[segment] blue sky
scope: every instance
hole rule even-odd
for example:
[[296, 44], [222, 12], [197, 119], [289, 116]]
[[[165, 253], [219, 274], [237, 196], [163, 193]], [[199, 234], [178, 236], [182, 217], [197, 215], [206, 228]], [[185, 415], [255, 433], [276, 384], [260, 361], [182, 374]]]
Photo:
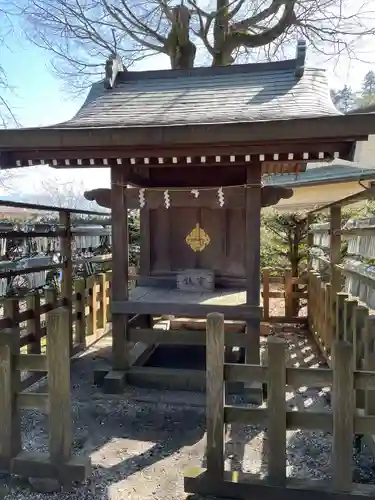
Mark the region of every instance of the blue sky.
[[[49, 64], [50, 54], [15, 36], [8, 40], [8, 48], [0, 47], [1, 63], [7, 72], [10, 85], [14, 86], [14, 91], [6, 96], [22, 126], [28, 127], [48, 125], [69, 119], [76, 113], [85, 97], [73, 98], [62, 90], [62, 81], [52, 74]], [[65, 170], [58, 173], [48, 169], [22, 169], [22, 175], [17, 175], [13, 183], [7, 183], [8, 189], [25, 193], [35, 193], [40, 187], [40, 178], [50, 175], [53, 181], [59, 179], [63, 182], [76, 182], [82, 190], [109, 185], [109, 173], [104, 169], [90, 171], [86, 170]], [[324, 65], [328, 71], [328, 75], [332, 86], [337, 88], [347, 83], [354, 87], [360, 87], [361, 81], [365, 73], [370, 69], [375, 68], [375, 50], [368, 50], [373, 47], [366, 46], [366, 62], [350, 62], [344, 59], [340, 60], [339, 65], [332, 62], [323, 62], [316, 58], [310, 58], [310, 65]], [[164, 56], [148, 60], [134, 69], [156, 69], [162, 67], [168, 67], [168, 59]], [[371, 64], [370, 53], [372, 52], [374, 65]], [[0, 197], [5, 191], [0, 186]]]

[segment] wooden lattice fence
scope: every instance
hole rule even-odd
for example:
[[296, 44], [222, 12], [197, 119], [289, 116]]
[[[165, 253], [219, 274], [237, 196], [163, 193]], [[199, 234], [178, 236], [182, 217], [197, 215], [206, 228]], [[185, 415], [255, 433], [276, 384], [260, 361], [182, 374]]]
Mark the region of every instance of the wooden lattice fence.
[[[348, 246], [339, 267], [343, 275], [342, 286], [342, 290], [363, 302], [371, 309], [375, 309], [375, 218], [365, 218], [367, 219], [350, 220], [341, 228], [341, 241]], [[312, 268], [320, 273], [325, 280], [329, 282], [331, 269], [329, 256], [331, 236], [330, 222], [321, 224], [315, 224], [310, 227], [313, 233], [313, 246], [311, 256], [311, 260]]]

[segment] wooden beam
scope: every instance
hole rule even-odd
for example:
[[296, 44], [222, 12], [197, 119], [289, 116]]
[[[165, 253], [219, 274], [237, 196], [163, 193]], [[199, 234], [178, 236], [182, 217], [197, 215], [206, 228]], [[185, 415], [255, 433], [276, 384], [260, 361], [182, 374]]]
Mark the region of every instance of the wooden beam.
[[43, 372], [47, 371], [47, 358], [45, 355], [35, 354], [28, 354], [26, 355], [15, 355], [15, 361], [17, 370], [22, 371], [32, 371]]
[[47, 413], [49, 410], [49, 401], [48, 394], [44, 393], [19, 393], [17, 399], [17, 404], [20, 409], [34, 410], [38, 410]]
[[141, 175], [133, 170], [135, 168], [131, 168], [129, 174], [129, 184], [134, 186], [146, 188], [149, 187], [150, 183], [149, 177], [148, 170], [146, 167], [144, 170], [144, 174], [146, 175]]
[[180, 390], [184, 391], [191, 390], [199, 392], [205, 390], [205, 371], [201, 370], [174, 368], [165, 368], [142, 366], [132, 366], [127, 373], [127, 379], [130, 384], [137, 386], [149, 388], [155, 388], [161, 390]]
[[[204, 331], [184, 330], [169, 330], [153, 329], [131, 328], [129, 334], [129, 341], [132, 342], [139, 342], [138, 341], [150, 344], [160, 344], [195, 345], [206, 345], [206, 340]], [[225, 337], [225, 345], [235, 347], [244, 347], [247, 345], [246, 340], [246, 335], [243, 333], [226, 332]]]
[[[201, 195], [196, 199], [192, 194], [190, 188], [180, 188], [171, 186], [164, 189], [177, 189], [172, 194], [172, 199], [171, 204], [172, 208], [182, 207], [220, 209], [217, 198], [217, 192], [215, 189], [202, 191]], [[289, 199], [293, 194], [293, 190], [289, 188], [285, 188], [277, 186], [266, 186], [260, 189], [260, 202], [262, 207], [274, 205], [282, 199]], [[243, 186], [235, 187], [223, 187], [225, 199], [225, 208], [243, 208], [245, 204], [246, 193]], [[111, 190], [108, 188], [99, 188], [84, 192], [85, 199], [92, 201], [96, 201], [99, 205], [107, 208], [111, 208]], [[146, 204], [144, 209], [151, 209], [164, 208], [164, 197], [163, 188], [155, 190], [151, 187], [144, 192]], [[127, 205], [128, 209], [140, 209], [139, 193], [139, 189], [135, 188], [127, 188]]]
[[112, 305], [112, 315], [119, 315], [147, 314], [152, 315], [168, 315], [186, 317], [205, 318], [210, 312], [217, 312], [225, 315], [225, 319], [244, 320], [249, 319], [253, 319], [259, 322], [260, 320], [261, 310], [260, 306], [248, 305], [222, 306], [218, 305], [179, 303], [174, 303], [131, 301], [126, 300], [122, 301], [113, 300]]

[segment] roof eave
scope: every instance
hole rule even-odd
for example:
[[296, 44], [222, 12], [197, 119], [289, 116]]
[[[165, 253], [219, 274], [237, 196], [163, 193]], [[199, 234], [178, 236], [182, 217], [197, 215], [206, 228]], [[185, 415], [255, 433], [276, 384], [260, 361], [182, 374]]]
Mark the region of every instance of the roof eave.
[[269, 121], [247, 122], [236, 122], [217, 124], [174, 125], [168, 126], [162, 125], [150, 127], [96, 127], [74, 128], [45, 127], [39, 128], [8, 129], [0, 130], [0, 151], [45, 150], [66, 150], [76, 148], [119, 147], [132, 149], [145, 147], [154, 149], [174, 145], [181, 147], [192, 145], [207, 145], [249, 143], [270, 143], [278, 141], [321, 140], [366, 140], [370, 134], [375, 134], [375, 114], [352, 114]]
[[359, 175], [358, 176], [342, 177], [326, 179], [308, 180], [294, 181], [283, 183], [279, 183], [275, 182], [268, 185], [273, 185], [283, 187], [293, 188], [300, 187], [305, 187], [327, 185], [333, 184], [348, 183], [357, 183], [361, 181], [370, 180], [375, 179], [375, 170], [372, 170], [371, 173]]

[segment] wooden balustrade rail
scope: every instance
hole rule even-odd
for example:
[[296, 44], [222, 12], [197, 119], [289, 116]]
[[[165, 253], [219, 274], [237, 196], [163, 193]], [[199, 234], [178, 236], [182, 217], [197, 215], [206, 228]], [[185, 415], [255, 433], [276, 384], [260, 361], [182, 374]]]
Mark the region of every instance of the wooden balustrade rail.
[[[65, 297], [58, 296], [56, 288], [46, 288], [43, 293], [36, 291], [21, 297], [7, 297], [0, 302], [2, 309], [2, 317], [0, 321], [0, 331], [11, 329], [18, 339], [22, 354], [32, 354], [36, 355], [45, 353], [48, 340], [46, 320], [48, 313], [60, 307], [71, 307], [70, 316], [72, 322], [70, 344], [70, 356], [74, 355], [105, 334], [110, 326], [111, 317], [110, 306], [110, 294], [112, 271], [108, 271], [85, 278], [74, 279], [71, 306]], [[26, 373], [21, 386], [26, 387], [34, 382], [44, 374], [38, 373], [28, 377]]]
[[[72, 424], [70, 390], [70, 340], [66, 333], [69, 328], [70, 314], [68, 307], [64, 306], [55, 308], [47, 312], [46, 326], [48, 341], [48, 348], [46, 354], [21, 354], [19, 342], [19, 325], [15, 321], [12, 327], [0, 331], [0, 413], [1, 417], [0, 434], [0, 471], [8, 472], [25, 477], [47, 477], [56, 479], [62, 484], [85, 480], [90, 473], [90, 459], [84, 456], [72, 457]], [[49, 414], [49, 448], [48, 453], [22, 451], [20, 416], [21, 409], [35, 409]], [[48, 373], [48, 393], [22, 392], [21, 375], [22, 370]], [[7, 304], [15, 313], [18, 309], [18, 303], [14, 300]]]
[[[352, 478], [353, 462], [353, 440], [355, 434], [375, 434], [375, 411], [373, 398], [375, 386], [375, 371], [362, 371], [357, 369], [356, 362], [359, 347], [347, 340], [341, 334], [334, 342], [331, 369], [286, 367], [286, 340], [275, 337], [268, 337], [268, 365], [245, 365], [224, 363], [225, 336], [224, 331], [224, 316], [215, 312], [207, 316], [206, 386], [207, 392], [206, 421], [207, 425], [207, 469], [195, 468], [187, 471], [185, 475], [185, 492], [201, 495], [209, 495], [244, 500], [263, 496], [281, 500], [290, 496], [297, 499], [307, 495], [309, 499], [319, 500], [322, 494], [327, 498], [331, 492], [332, 497], [340, 493], [357, 495], [362, 485], [353, 484]], [[332, 480], [329, 485], [319, 481], [309, 481], [286, 478], [286, 431], [295, 429], [320, 430], [333, 433], [331, 454]], [[224, 425], [233, 423], [263, 426], [266, 430], [268, 455], [267, 459], [268, 473], [263, 480], [257, 475], [224, 471]], [[332, 387], [332, 411], [287, 410], [286, 398], [286, 385], [295, 387]], [[225, 384], [230, 382], [267, 383], [267, 408], [230, 405], [224, 404]], [[375, 316], [365, 321], [366, 366], [373, 370], [375, 357], [373, 327], [375, 323]], [[364, 391], [368, 403], [363, 412], [357, 409], [355, 391]]]
[[[262, 287], [263, 309], [263, 320], [269, 322], [288, 322], [293, 323], [297, 322], [302, 322], [304, 318], [297, 315], [301, 304], [301, 300], [307, 300], [307, 279], [305, 276], [293, 277], [291, 270], [268, 268], [262, 268]], [[283, 317], [272, 315], [271, 299], [284, 299], [285, 312]]]

